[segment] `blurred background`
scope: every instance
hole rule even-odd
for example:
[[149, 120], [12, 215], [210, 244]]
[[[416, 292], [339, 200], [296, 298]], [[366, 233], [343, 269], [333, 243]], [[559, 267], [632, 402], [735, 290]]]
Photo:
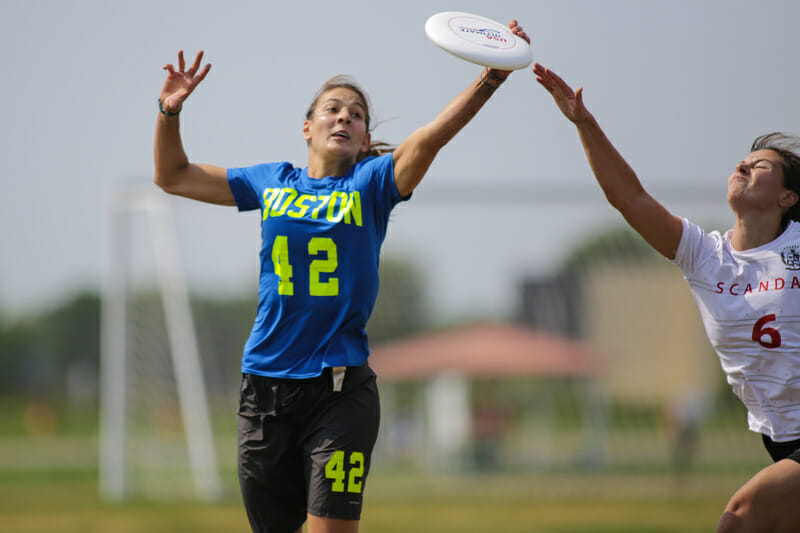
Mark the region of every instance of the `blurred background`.
[[[647, 2], [634, 0], [543, 2], [406, 2], [401, 7], [373, 2], [139, 2], [132, 4], [85, 1], [2, 2], [0, 41], [5, 83], [0, 84], [0, 152], [7, 171], [0, 220], [0, 522], [4, 531], [227, 531], [247, 529], [235, 475], [235, 419], [241, 350], [254, 318], [258, 266], [259, 215], [167, 197], [152, 184], [152, 136], [164, 64], [203, 48], [213, 68], [181, 113], [184, 143], [191, 160], [233, 167], [283, 159], [304, 167], [307, 151], [300, 135], [303, 115], [316, 89], [333, 74], [350, 73], [368, 90], [378, 124], [372, 136], [395, 144], [430, 119], [481, 70], [436, 48], [424, 35], [424, 21], [439, 11], [468, 11], [504, 21], [517, 18], [533, 40], [535, 58], [584, 90], [585, 101], [647, 187], [667, 208], [712, 230], [725, 231], [732, 220], [725, 202], [726, 179], [758, 134], [797, 130], [798, 112], [791, 98], [800, 74], [790, 67], [799, 5], [788, 0]], [[383, 248], [379, 299], [368, 329], [382, 396], [382, 424], [362, 526], [367, 531], [404, 531], [411, 516], [417, 531], [634, 531], [706, 531], [713, 527], [730, 493], [769, 460], [757, 435], [746, 431], [745, 411], [726, 384], [682, 275], [629, 231], [595, 185], [575, 133], [527, 69], [514, 74], [474, 120], [442, 151], [411, 201], [396, 207]], [[196, 377], [189, 383], [176, 381], [176, 366]]]

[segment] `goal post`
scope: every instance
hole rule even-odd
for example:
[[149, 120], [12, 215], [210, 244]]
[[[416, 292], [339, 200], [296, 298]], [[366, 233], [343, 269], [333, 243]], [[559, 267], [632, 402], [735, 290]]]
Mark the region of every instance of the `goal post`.
[[129, 284], [131, 265], [131, 227], [133, 215], [143, 215], [147, 222], [146, 235], [152, 246], [156, 289], [160, 297], [170, 365], [176, 390], [178, 408], [185, 436], [185, 448], [196, 497], [205, 500], [218, 500], [222, 493], [216, 457], [208, 402], [196, 334], [178, 248], [178, 240], [167, 196], [152, 187], [124, 187], [114, 192], [110, 202], [105, 276], [102, 293], [101, 338], [101, 383], [99, 460], [100, 490], [102, 498], [119, 501], [129, 495], [130, 481], [128, 453], [130, 437], [129, 418], [131, 412], [130, 401], [138, 392], [131, 387], [129, 340], [132, 332], [128, 331], [131, 288]]

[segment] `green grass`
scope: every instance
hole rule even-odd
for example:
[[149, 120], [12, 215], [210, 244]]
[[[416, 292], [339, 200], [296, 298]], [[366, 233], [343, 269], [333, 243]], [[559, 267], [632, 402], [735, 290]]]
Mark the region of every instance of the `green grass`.
[[[485, 532], [490, 531], [558, 533], [593, 532], [637, 533], [713, 531], [718, 517], [730, 493], [750, 475], [746, 472], [693, 473], [679, 480], [669, 473], [521, 473], [425, 476], [417, 473], [383, 471], [377, 468], [370, 478], [361, 530], [367, 532]], [[153, 501], [138, 499], [120, 504], [102, 503], [97, 492], [97, 471], [93, 468], [33, 470], [23, 468], [0, 470], [0, 530], [10, 533], [174, 532], [178, 531], [209, 532], [249, 531], [238, 495], [230, 489], [222, 502], [211, 504], [188, 501]]]
[[[542, 471], [517, 469], [520, 463], [507, 464], [504, 472], [427, 474], [411, 469], [390, 469], [382, 458], [377, 458], [368, 483], [360, 531], [368, 533], [430, 532], [443, 533], [502, 532], [551, 533], [687, 533], [712, 531], [730, 495], [764, 463], [765, 455], [758, 439], [740, 429], [735, 432], [704, 432], [695, 470], [677, 478], [667, 461], [655, 462], [639, 455], [643, 452], [668, 454], [663, 436], [655, 432], [629, 435], [616, 432], [609, 439], [613, 468], [581, 472], [567, 466]], [[236, 436], [232, 432], [217, 439], [225, 493], [223, 501], [211, 504], [174, 497], [166, 500], [137, 497], [120, 505], [102, 501], [98, 494], [96, 427], [80, 422], [59, 425], [57, 432], [26, 433], [21, 422], [0, 413], [0, 530], [4, 533], [150, 533], [190, 531], [200, 533], [250, 531], [239, 496], [234, 464]], [[186, 478], [170, 475], [170, 482], [186, 484]], [[163, 476], [145, 480], [152, 485], [162, 483]], [[146, 475], [138, 471], [139, 481]]]
[[566, 533], [579, 532], [712, 532], [731, 492], [747, 477], [747, 473], [707, 474], [695, 473], [679, 479], [669, 472], [651, 473], [516, 473], [430, 477], [382, 473], [378, 471], [370, 483], [370, 499], [363, 517], [363, 531], [397, 532], [404, 531], [470, 532], [489, 531]]

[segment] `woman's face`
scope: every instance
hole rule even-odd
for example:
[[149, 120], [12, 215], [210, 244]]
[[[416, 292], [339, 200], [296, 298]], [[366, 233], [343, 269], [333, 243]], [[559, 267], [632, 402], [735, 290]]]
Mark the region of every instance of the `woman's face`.
[[367, 151], [370, 145], [370, 136], [367, 130], [366, 121], [367, 110], [364, 103], [357, 93], [347, 88], [338, 87], [325, 92], [319, 97], [311, 117], [304, 122], [303, 131], [303, 137], [309, 144], [310, 150], [325, 153], [332, 153], [355, 159], [359, 153]]
[[728, 202], [735, 211], [740, 211], [744, 209], [754, 209], [767, 211], [773, 209], [781, 212], [792, 204], [785, 205], [793, 193], [784, 187], [783, 158], [777, 153], [771, 150], [759, 150], [751, 153], [741, 162], [736, 167], [728, 182]]

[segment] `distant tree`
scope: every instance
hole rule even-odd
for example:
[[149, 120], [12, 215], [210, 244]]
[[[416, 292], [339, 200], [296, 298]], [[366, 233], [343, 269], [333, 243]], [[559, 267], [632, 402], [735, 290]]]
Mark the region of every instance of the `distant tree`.
[[570, 271], [584, 269], [588, 266], [599, 261], [606, 263], [611, 262], [631, 262], [631, 260], [644, 261], [650, 260], [663, 261], [662, 257], [638, 234], [626, 226], [620, 226], [591, 235], [588, 235], [586, 239], [568, 254], [562, 264], [561, 271]]
[[380, 267], [380, 289], [374, 310], [367, 326], [367, 330], [371, 344], [409, 335], [426, 329], [427, 319], [427, 312], [425, 299], [424, 280], [415, 266], [411, 263], [391, 258], [383, 258]]
[[241, 377], [241, 369], [240, 365], [243, 348], [253, 326], [257, 308], [257, 299], [255, 293], [253, 296], [228, 299], [213, 298], [196, 295], [192, 297], [192, 309], [201, 357], [203, 362], [209, 394], [235, 399]]
[[34, 336], [30, 324], [26, 322], [18, 321], [8, 324], [4, 324], [0, 330], [0, 390], [3, 396], [16, 394], [23, 390], [27, 389], [36, 373], [36, 359], [31, 340]]
[[67, 385], [66, 377], [78, 367], [85, 373], [96, 375], [99, 361], [99, 336], [100, 300], [96, 294], [84, 292], [74, 296], [53, 308], [3, 326], [0, 330], [0, 382], [3, 390], [12, 393], [26, 393], [35, 391], [38, 395], [56, 398], [63, 396]]
[[[52, 308], [10, 323], [0, 324], [0, 395], [22, 395], [32, 393], [55, 400], [63, 398], [68, 393], [70, 376], [80, 375], [83, 383], [96, 395], [100, 361], [100, 325], [101, 303], [98, 294], [83, 291]], [[240, 363], [243, 346], [252, 328], [257, 308], [256, 297], [224, 299], [193, 295], [191, 305], [201, 356], [210, 394], [229, 396], [237, 394], [240, 376]], [[375, 342], [403, 336], [419, 331], [425, 324], [424, 290], [420, 276], [411, 264], [389, 259], [382, 262], [380, 294], [368, 327], [371, 342]], [[153, 291], [141, 291], [129, 296], [129, 304], [136, 312], [129, 311], [128, 335], [137, 337], [137, 342], [155, 342], [167, 346], [165, 319], [159, 295]]]

